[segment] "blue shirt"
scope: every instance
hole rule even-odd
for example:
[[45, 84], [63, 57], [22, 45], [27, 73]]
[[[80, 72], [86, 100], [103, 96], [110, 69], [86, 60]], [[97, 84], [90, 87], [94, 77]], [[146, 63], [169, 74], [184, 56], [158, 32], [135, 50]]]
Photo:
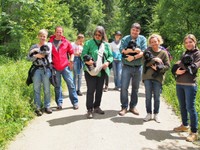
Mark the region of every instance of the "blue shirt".
[[[138, 48], [139, 48], [143, 51], [145, 51], [147, 47], [147, 42], [146, 38], [142, 35], [138, 35], [138, 37], [136, 39], [136, 43]], [[128, 61], [124, 58], [122, 58], [122, 63], [126, 65], [133, 66], [138, 66], [142, 65], [142, 58], [137, 59], [129, 62], [130, 61]], [[128, 36], [123, 37], [121, 41], [120, 51], [121, 53], [123, 49], [127, 48], [128, 44], [132, 39], [131, 35], [126, 35]]]

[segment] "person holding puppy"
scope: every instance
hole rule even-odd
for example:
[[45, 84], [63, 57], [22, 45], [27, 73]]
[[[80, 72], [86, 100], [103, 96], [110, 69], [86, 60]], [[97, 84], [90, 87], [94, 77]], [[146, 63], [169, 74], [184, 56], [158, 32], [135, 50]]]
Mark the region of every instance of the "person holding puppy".
[[[192, 67], [192, 70], [190, 71], [185, 67], [181, 67], [184, 66], [184, 65], [182, 61], [178, 61], [173, 67], [172, 69], [172, 73], [176, 76], [176, 91], [179, 103], [180, 109], [181, 114], [182, 124], [174, 129], [174, 131], [179, 132], [188, 132], [189, 130], [189, 125], [191, 131], [187, 137], [186, 138], [187, 141], [192, 142], [198, 139], [198, 131], [197, 133], [198, 128], [198, 116], [195, 108], [195, 104], [197, 91], [197, 85], [196, 81], [197, 75], [197, 69], [200, 68], [200, 52], [197, 46], [197, 41], [196, 37], [192, 34], [187, 34], [183, 40], [186, 51], [182, 56], [181, 59], [186, 55], [190, 55], [193, 59], [192, 65], [197, 67]], [[188, 121], [190, 118], [190, 126]], [[188, 112], [189, 114], [189, 119], [188, 116]]]
[[[165, 72], [169, 69], [170, 65], [168, 55], [165, 51], [160, 48], [160, 45], [164, 43], [161, 36], [157, 34], [152, 34], [148, 39], [148, 45], [150, 46], [144, 53], [143, 59], [144, 61], [143, 69], [142, 80], [144, 83], [145, 89], [146, 107], [147, 115], [144, 119], [144, 121], [149, 121], [152, 119], [159, 123], [160, 121], [158, 116], [159, 112], [160, 102], [160, 95], [162, 91], [162, 85], [164, 80], [164, 76]], [[152, 112], [152, 94], [154, 98], [154, 109]], [[147, 55], [147, 52], [149, 52], [152, 55]], [[152, 118], [152, 114], [153, 112], [154, 116]]]
[[[28, 60], [32, 61], [33, 62], [32, 69], [34, 72], [32, 77], [34, 92], [34, 103], [36, 107], [35, 114], [36, 112], [37, 116], [41, 116], [43, 112], [42, 110], [41, 95], [41, 84], [43, 84], [44, 90], [44, 102], [45, 112], [49, 114], [53, 113], [50, 107], [50, 98], [51, 100], [50, 91], [50, 83], [49, 79], [51, 75], [51, 70], [50, 72], [49, 66], [52, 61], [52, 55], [51, 57], [52, 51], [52, 44], [46, 42], [48, 34], [47, 30], [45, 29], [41, 29], [38, 34], [39, 43], [31, 46], [28, 56]], [[40, 53], [40, 48], [46, 46], [48, 46], [44, 49], [46, 49], [46, 52], [44, 52]]]
[[[141, 27], [139, 23], [133, 23], [130, 30], [130, 35], [128, 35], [122, 38], [121, 42], [120, 51], [122, 55], [126, 55], [126, 57], [122, 57], [122, 64], [121, 89], [120, 94], [121, 106], [121, 110], [118, 114], [122, 116], [123, 116], [127, 113], [128, 105], [129, 107], [129, 111], [135, 115], [139, 115], [139, 113], [136, 107], [138, 100], [138, 93], [139, 85], [141, 80], [142, 64], [142, 60], [143, 52], [147, 47], [146, 38], [142, 35], [140, 35]], [[129, 48], [127, 49], [128, 46], [131, 41], [136, 41], [137, 48], [133, 49]], [[128, 101], [128, 88], [131, 80], [132, 88], [130, 100], [130, 104]], [[135, 55], [133, 56], [128, 54], [135, 53]]]
[[84, 69], [87, 88], [86, 101], [86, 106], [88, 111], [87, 113], [87, 117], [88, 119], [93, 118], [93, 113], [104, 114], [104, 112], [100, 107], [103, 90], [103, 87], [106, 74], [109, 76], [110, 75], [110, 71], [108, 67], [109, 64], [113, 61], [112, 52], [108, 43], [104, 41], [107, 41], [105, 30], [102, 26], [97, 26], [95, 30], [93, 35], [93, 39], [91, 39], [85, 42], [81, 56], [81, 57], [85, 64]]

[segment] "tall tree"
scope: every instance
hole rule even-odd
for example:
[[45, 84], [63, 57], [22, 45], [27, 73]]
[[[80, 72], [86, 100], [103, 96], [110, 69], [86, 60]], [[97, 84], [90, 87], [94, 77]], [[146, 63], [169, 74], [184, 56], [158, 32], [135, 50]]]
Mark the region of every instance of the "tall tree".
[[62, 3], [64, 3], [68, 4], [73, 21], [73, 27], [77, 29], [77, 32], [86, 34], [86, 36], [89, 35], [91, 36], [91, 32], [93, 32], [95, 26], [103, 24], [104, 20], [103, 21], [104, 14], [102, 13], [103, 5], [101, 0], [98, 1], [94, 0], [62, 0]]
[[142, 28], [141, 34], [148, 35], [149, 33], [149, 28], [148, 26], [152, 20], [152, 13], [153, 7], [155, 4], [157, 0], [121, 0], [122, 16], [124, 17], [120, 20], [123, 22], [123, 27], [124, 33], [129, 34], [131, 25], [132, 23], [137, 22], [141, 24]]
[[69, 11], [68, 6], [64, 4], [60, 5], [59, 1], [53, 0], [54, 1], [48, 0], [38, 0], [36, 1], [32, 0], [28, 1], [24, 0], [8, 0], [3, 2], [1, 6], [2, 8], [1, 18], [0, 25], [1, 23], [0, 32], [0, 42], [3, 46], [1, 48], [0, 54], [7, 54], [11, 57], [18, 58], [24, 56], [32, 43], [36, 41], [37, 34], [40, 29], [45, 28], [49, 30], [51, 35], [56, 25], [62, 25], [66, 28], [72, 29], [72, 20]]
[[199, 28], [200, 24], [200, 14], [199, 16], [200, 1], [196, 0], [189, 0], [185, 1], [179, 0], [172, 0], [170, 1], [160, 0], [156, 6], [154, 10], [154, 17], [153, 15], [154, 20], [151, 24], [151, 26], [152, 30], [160, 33], [164, 38], [166, 43], [172, 47], [173, 47], [182, 43], [183, 37], [188, 33], [192, 33], [196, 35], [198, 37], [200, 37], [200, 32]]
[[112, 37], [115, 31], [123, 29], [122, 28], [121, 15], [120, 4], [120, 0], [102, 0], [105, 7], [104, 6], [103, 13], [105, 14], [104, 21], [105, 19], [103, 26], [105, 27], [107, 35], [108, 35], [108, 38], [114, 38]]

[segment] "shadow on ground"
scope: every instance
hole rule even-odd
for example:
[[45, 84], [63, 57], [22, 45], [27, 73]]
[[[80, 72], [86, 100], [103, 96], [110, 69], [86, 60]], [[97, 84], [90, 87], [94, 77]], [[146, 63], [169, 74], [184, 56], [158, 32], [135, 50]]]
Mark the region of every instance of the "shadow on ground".
[[133, 125], [142, 125], [144, 121], [143, 120], [142, 118], [127, 117], [113, 117], [115, 118], [111, 118], [111, 122], [112, 121], [115, 123], [123, 123]]
[[[47, 121], [51, 127], [52, 126], [64, 125], [78, 121], [85, 120], [87, 120], [86, 114], [82, 114], [84, 115], [77, 115], [71, 116], [60, 118], [49, 120]], [[94, 114], [94, 118], [92, 119], [103, 119], [110, 118], [116, 116], [118, 111], [114, 110], [105, 110], [105, 114], [104, 115]]]
[[175, 132], [171, 130], [159, 130], [149, 129], [145, 129], [147, 130], [139, 133], [144, 136], [145, 136], [146, 139], [150, 140], [154, 140], [159, 142], [163, 141], [167, 139], [180, 139], [178, 140], [182, 139], [184, 140], [184, 139], [183, 137], [175, 136], [171, 135]]
[[167, 144], [159, 145], [156, 149], [148, 148], [142, 148], [142, 150], [198, 150], [198, 148], [193, 147], [183, 146], [177, 145], [176, 140], [175, 142], [165, 143]]

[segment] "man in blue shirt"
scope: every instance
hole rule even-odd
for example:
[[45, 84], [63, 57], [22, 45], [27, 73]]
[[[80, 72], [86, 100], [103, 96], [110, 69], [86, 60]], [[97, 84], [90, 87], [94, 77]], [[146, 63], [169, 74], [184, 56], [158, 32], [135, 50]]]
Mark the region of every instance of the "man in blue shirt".
[[[132, 81], [132, 85], [131, 98], [129, 106], [129, 111], [136, 115], [139, 115], [139, 113], [136, 108], [136, 107], [138, 100], [138, 93], [139, 85], [141, 80], [142, 66], [142, 60], [143, 52], [147, 47], [147, 41], [145, 37], [141, 35], [139, 35], [141, 30], [141, 27], [139, 23], [133, 23], [131, 27], [130, 34], [122, 38], [120, 49], [120, 52], [126, 56], [122, 57], [122, 61], [123, 65], [122, 70], [122, 76], [121, 91], [120, 95], [121, 105], [122, 108], [118, 115], [124, 116], [127, 112], [128, 106], [128, 89], [130, 81]], [[134, 50], [126, 47], [128, 46], [130, 41], [134, 41], [136, 43], [136, 47]], [[134, 56], [131, 54], [135, 53], [135, 55]]]

